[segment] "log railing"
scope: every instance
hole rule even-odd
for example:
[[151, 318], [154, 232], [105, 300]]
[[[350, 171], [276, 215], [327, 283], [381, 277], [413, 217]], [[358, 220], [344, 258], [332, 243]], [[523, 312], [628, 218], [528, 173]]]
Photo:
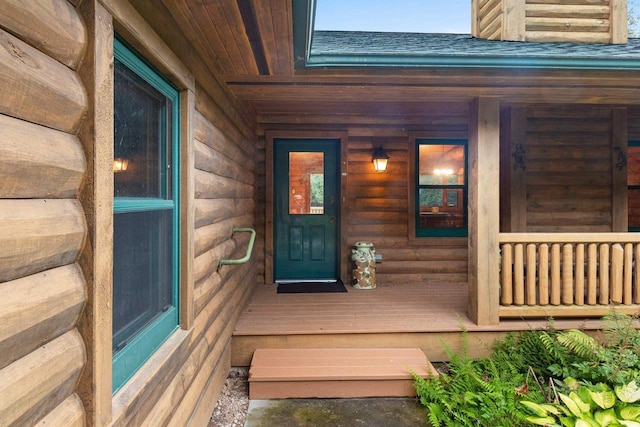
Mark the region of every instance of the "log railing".
[[566, 316], [586, 314], [601, 315], [613, 305], [634, 312], [638, 310], [640, 302], [640, 269], [636, 268], [640, 263], [640, 233], [500, 233], [500, 312], [502, 317], [523, 316], [561, 315]]

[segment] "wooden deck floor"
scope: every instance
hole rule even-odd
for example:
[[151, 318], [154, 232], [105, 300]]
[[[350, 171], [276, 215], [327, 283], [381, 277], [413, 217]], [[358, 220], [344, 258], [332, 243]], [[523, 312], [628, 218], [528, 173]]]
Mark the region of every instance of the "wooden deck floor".
[[[347, 285], [348, 293], [277, 294], [275, 285], [259, 285], [235, 327], [232, 345], [232, 363], [236, 366], [247, 366], [255, 348], [372, 347], [421, 347], [431, 361], [446, 360], [443, 343], [455, 351], [460, 351], [465, 344], [461, 339], [460, 330], [468, 330], [468, 350], [473, 355], [485, 354], [490, 343], [507, 332], [546, 326], [546, 320], [508, 320], [494, 326], [477, 326], [467, 316], [468, 296], [466, 284], [449, 284], [436, 285], [426, 284], [410, 284], [381, 286], [372, 290], [356, 290]], [[599, 320], [564, 319], [554, 321], [557, 329], [579, 328], [596, 329], [602, 327]]]

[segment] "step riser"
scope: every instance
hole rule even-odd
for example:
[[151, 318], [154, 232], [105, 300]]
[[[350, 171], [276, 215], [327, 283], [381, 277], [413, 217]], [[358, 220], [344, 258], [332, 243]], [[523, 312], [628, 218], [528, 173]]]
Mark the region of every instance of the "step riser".
[[328, 349], [257, 349], [254, 355], [249, 375], [250, 399], [303, 398], [348, 398], [371, 397], [411, 397], [416, 395], [413, 385], [412, 371], [423, 377], [438, 374], [419, 348], [392, 348]]
[[416, 392], [413, 386], [413, 381], [404, 380], [398, 381], [379, 381], [316, 381], [310, 382], [306, 381], [300, 382], [296, 381], [272, 383], [268, 382], [254, 382], [250, 384], [250, 399], [275, 399], [298, 398], [355, 398], [378, 397], [416, 397]]

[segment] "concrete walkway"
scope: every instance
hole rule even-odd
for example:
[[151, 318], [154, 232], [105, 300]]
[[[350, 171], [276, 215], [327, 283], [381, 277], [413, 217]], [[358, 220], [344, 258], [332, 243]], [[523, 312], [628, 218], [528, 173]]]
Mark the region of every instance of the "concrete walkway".
[[355, 427], [359, 426], [374, 427], [402, 427], [429, 426], [426, 416], [426, 409], [414, 398], [367, 398], [365, 399], [293, 399], [271, 400], [251, 400], [245, 427]]

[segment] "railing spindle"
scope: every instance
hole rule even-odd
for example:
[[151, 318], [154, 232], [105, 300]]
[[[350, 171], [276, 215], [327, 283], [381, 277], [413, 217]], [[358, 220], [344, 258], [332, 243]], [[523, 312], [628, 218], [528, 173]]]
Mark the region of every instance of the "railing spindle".
[[560, 244], [554, 243], [551, 247], [551, 305], [560, 305], [561, 301], [561, 288], [560, 251]]
[[508, 306], [513, 304], [513, 263], [512, 244], [504, 244], [502, 247], [502, 273], [501, 300], [502, 305]]
[[585, 244], [577, 244], [575, 250], [575, 304], [579, 306], [584, 305], [585, 301]]
[[632, 291], [633, 287], [633, 245], [630, 243], [626, 243], [624, 247], [624, 285], [623, 300], [623, 304], [627, 305], [631, 305], [633, 302], [633, 295]]
[[562, 250], [562, 305], [573, 305], [574, 301], [573, 274], [573, 244], [564, 244]]
[[634, 301], [636, 304], [640, 304], [640, 243], [637, 243], [635, 246], [634, 256], [635, 262], [634, 288]]
[[514, 248], [514, 268], [515, 278], [514, 301], [514, 305], [524, 305], [524, 265], [523, 244], [516, 244]]
[[597, 269], [598, 265], [597, 248], [597, 244], [591, 242], [588, 246], [588, 258], [587, 267], [588, 271], [587, 284], [587, 305], [597, 305]]
[[538, 268], [539, 284], [539, 300], [540, 305], [545, 306], [549, 305], [549, 248], [548, 244], [544, 243], [539, 245], [539, 264]]
[[599, 258], [599, 303], [605, 305], [609, 304], [610, 289], [609, 288], [610, 284], [609, 275], [609, 260], [610, 248], [608, 244], [601, 244], [599, 248], [600, 257]]
[[527, 255], [526, 283], [526, 287], [527, 305], [531, 306], [536, 305], [537, 300], [536, 281], [536, 244], [528, 244], [526, 249]]
[[623, 297], [623, 270], [624, 252], [623, 247], [617, 243], [611, 246], [611, 264], [610, 268], [611, 288], [611, 292], [610, 299], [612, 304], [621, 304]]

